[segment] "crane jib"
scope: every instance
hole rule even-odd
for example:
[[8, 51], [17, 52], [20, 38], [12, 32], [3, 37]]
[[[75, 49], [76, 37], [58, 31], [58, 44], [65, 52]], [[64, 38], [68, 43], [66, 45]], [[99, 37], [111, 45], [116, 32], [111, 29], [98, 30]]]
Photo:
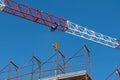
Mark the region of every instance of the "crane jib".
[[35, 9], [30, 7], [19, 3], [12, 0], [0, 0], [0, 10], [7, 13], [12, 14], [12, 15], [20, 17], [33, 22], [44, 25], [50, 28], [51, 30], [52, 31], [59, 30], [63, 32], [65, 32], [69, 34], [83, 38], [97, 43], [110, 47], [118, 49], [120, 49], [120, 40], [119, 40], [115, 38], [110, 37], [94, 31], [81, 26], [71, 22], [70, 21], [63, 18], [57, 17], [50, 14], [46, 12], [41, 11], [43, 10]]

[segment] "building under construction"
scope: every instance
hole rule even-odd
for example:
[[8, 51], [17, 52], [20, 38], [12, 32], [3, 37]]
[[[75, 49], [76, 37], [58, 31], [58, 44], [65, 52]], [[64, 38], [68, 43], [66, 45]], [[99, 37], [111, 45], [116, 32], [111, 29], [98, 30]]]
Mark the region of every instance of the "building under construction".
[[59, 49], [59, 47], [57, 43], [54, 43], [53, 46], [55, 51], [53, 55], [48, 58], [48, 59], [44, 61], [43, 62], [41, 57], [41, 59], [36, 57], [33, 52], [32, 58], [26, 64], [22, 66], [18, 66], [18, 65], [13, 62], [15, 61], [10, 60], [10, 61], [2, 70], [1, 68], [0, 75], [0, 80], [92, 80], [91, 77], [91, 65], [90, 56], [90, 52], [86, 45], [85, 44], [76, 52], [68, 57], [65, 56]]

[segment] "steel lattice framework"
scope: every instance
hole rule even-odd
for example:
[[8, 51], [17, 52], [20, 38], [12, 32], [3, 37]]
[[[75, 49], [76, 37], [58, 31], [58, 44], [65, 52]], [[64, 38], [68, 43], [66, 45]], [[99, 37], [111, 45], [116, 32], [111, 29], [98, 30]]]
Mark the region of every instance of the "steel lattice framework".
[[76, 24], [69, 21], [67, 21], [67, 23], [69, 27], [67, 31], [65, 32], [79, 37], [80, 37], [94, 42], [105, 45], [106, 46], [114, 48], [119, 48], [119, 44], [120, 45], [118, 40], [115, 38], [110, 37], [102, 34], [94, 31], [81, 26]]
[[94, 31], [78, 25], [69, 21], [69, 20], [57, 17], [50, 14], [37, 9], [32, 8], [28, 6], [21, 4], [12, 0], [0, 0], [0, 10], [7, 13], [23, 18], [37, 23], [44, 25], [51, 28], [51, 31], [55, 31], [56, 29], [61, 31], [64, 32], [80, 37], [94, 42], [110, 47], [118, 49], [120, 49], [120, 41], [118, 39], [110, 37]]
[[[17, 2], [10, 0], [5, 0], [4, 4], [1, 4], [1, 9], [2, 11], [16, 16], [29, 20], [37, 23], [42, 24], [51, 28], [55, 28], [57, 25], [58, 30], [65, 31], [66, 31], [68, 27], [67, 28], [66, 22], [68, 21], [62, 18], [57, 17], [42, 11], [37, 9], [31, 8], [28, 6], [21, 4], [20, 4]], [[2, 0], [1, 3], [3, 3]]]

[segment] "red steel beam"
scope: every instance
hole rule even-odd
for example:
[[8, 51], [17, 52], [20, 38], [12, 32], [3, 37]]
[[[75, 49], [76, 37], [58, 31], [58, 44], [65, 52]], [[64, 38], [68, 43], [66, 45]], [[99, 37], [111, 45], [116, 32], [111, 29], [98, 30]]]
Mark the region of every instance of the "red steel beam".
[[64, 32], [68, 29], [67, 22], [67, 20], [62, 18], [57, 17], [50, 14], [37, 9], [32, 8], [28, 6], [21, 4], [12, 0], [5, 0], [4, 5], [5, 3], [5, 7], [2, 11], [16, 16], [26, 19], [30, 21], [38, 23], [46, 26], [51, 28], [52, 30], [53, 28], [53, 31], [57, 29]]

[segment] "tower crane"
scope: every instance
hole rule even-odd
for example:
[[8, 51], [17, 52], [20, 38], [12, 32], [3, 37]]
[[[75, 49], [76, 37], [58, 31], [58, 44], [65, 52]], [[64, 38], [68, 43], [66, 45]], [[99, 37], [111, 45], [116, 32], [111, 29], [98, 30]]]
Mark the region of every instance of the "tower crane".
[[17, 16], [36, 23], [44, 25], [50, 28], [52, 32], [53, 31], [58, 30], [72, 35], [77, 36], [81, 38], [83, 38], [97, 43], [113, 48], [120, 49], [120, 40], [116, 39], [117, 38], [113, 38], [109, 36], [107, 36], [105, 35], [94, 31], [86, 28], [86, 27], [81, 26], [70, 21], [66, 19], [54, 16], [48, 13], [41, 10], [32, 8], [23, 4], [21, 4], [12, 0], [0, 0], [0, 10], [3, 12], [11, 14], [15, 16]]

